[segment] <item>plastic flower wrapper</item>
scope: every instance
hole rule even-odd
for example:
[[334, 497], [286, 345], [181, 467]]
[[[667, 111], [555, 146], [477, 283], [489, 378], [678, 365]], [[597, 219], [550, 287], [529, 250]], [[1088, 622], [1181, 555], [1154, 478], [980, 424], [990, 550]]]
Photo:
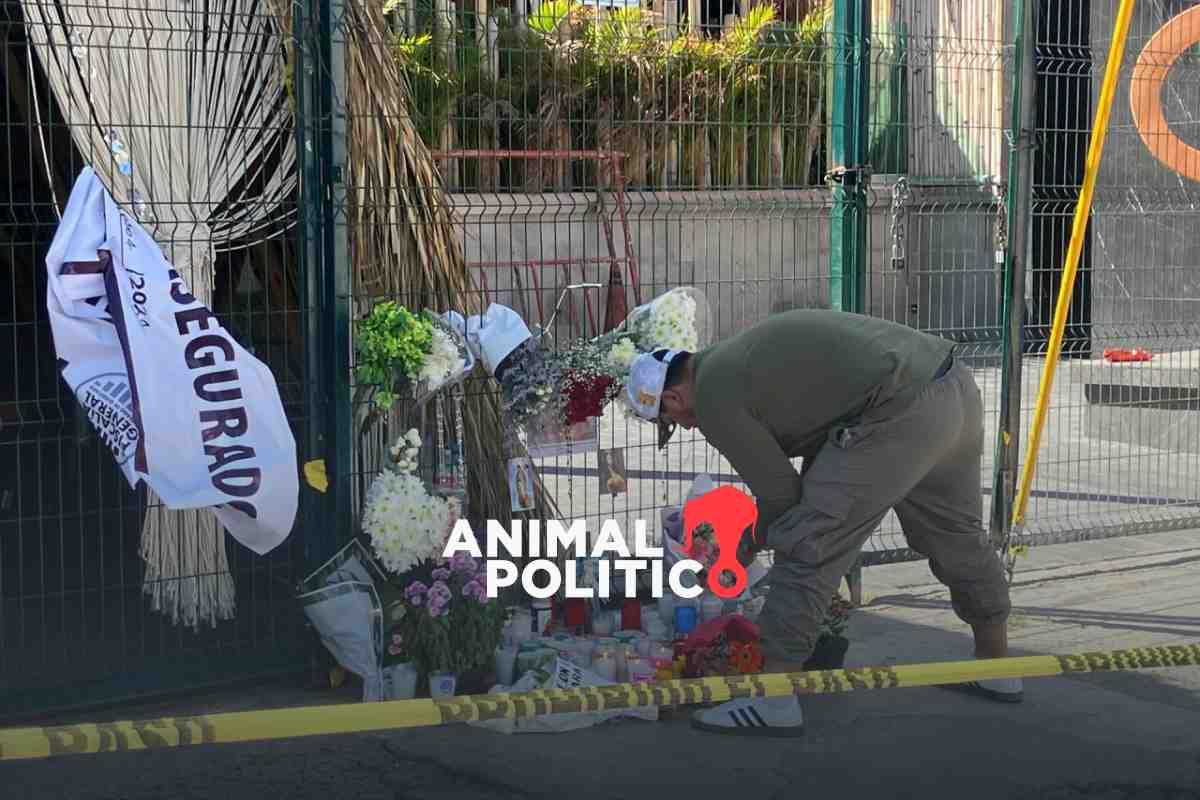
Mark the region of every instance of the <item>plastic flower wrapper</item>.
[[[634, 309], [622, 327], [638, 352], [651, 352], [661, 349], [682, 350], [694, 353], [709, 344], [712, 338], [712, 320], [706, 296], [696, 287], [685, 286], [673, 289]], [[615, 359], [632, 361], [626, 345], [609, 355]]]
[[431, 348], [415, 377], [413, 392], [418, 406], [427, 403], [434, 395], [450, 386], [460, 383], [472, 370], [476, 360], [467, 343], [465, 332], [465, 320], [456, 312], [451, 311], [439, 316], [425, 310], [422, 315], [432, 323]]

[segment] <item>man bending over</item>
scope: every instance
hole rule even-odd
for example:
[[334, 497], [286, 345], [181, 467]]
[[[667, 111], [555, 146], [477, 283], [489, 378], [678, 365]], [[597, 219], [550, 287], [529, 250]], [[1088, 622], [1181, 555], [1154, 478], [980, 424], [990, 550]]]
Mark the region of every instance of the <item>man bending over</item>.
[[[888, 509], [895, 509], [910, 547], [928, 557], [933, 574], [949, 588], [954, 610], [973, 629], [976, 658], [1006, 657], [1010, 599], [1003, 568], [982, 527], [981, 462], [984, 438], [981, 394], [970, 371], [955, 359], [953, 343], [905, 326], [861, 315], [825, 310], [798, 310], [774, 315], [744, 332], [696, 353], [664, 351], [639, 356], [631, 366], [626, 400], [641, 418], [658, 422], [660, 449], [677, 426], [698, 430], [731, 464], [756, 498], [758, 522], [743, 538], [738, 557], [747, 565], [763, 547], [775, 551], [767, 598], [759, 620], [767, 672], [801, 671], [812, 652], [832, 595]], [[795, 735], [804, 727], [797, 697], [737, 699], [693, 716], [696, 726], [717, 732]], [[1020, 702], [1023, 690], [1019, 679], [971, 683], [967, 689], [995, 701]], [[799, 474], [789, 459], [803, 458]]]

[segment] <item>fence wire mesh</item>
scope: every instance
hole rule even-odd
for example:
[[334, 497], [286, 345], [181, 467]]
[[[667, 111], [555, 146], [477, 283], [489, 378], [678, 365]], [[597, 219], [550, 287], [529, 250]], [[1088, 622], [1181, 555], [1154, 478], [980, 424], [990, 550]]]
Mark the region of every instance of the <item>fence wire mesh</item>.
[[[1196, 163], [1189, 155], [1200, 110], [1200, 76], [1194, 54], [1198, 27], [1194, 3], [1154, 0], [1137, 5], [1126, 47], [1067, 328], [1027, 517], [1028, 542], [1047, 543], [1192, 527], [1200, 521], [1197, 487], [1200, 476], [1200, 352], [1197, 347], [1200, 276], [1196, 264]], [[1072, 1], [1038, 5], [1035, 34], [1038, 147], [1035, 152], [1030, 267], [1026, 277], [1026, 356], [1023, 373], [1024, 428], [1032, 414], [1062, 268], [1118, 3]], [[1140, 348], [1154, 355], [1150, 361], [1116, 362], [1104, 358], [1110, 351]]]
[[217, 312], [224, 326], [273, 370], [297, 433], [306, 430], [303, 294], [289, 228], [298, 209], [290, 112], [284, 99], [283, 35], [274, 17], [256, 0], [232, 0], [198, 9], [164, 0], [132, 0], [121, 5], [8, 0], [0, 5], [0, 45], [3, 49], [0, 118], [6, 152], [0, 163], [0, 283], [0, 513], [0, 716], [141, 695], [303, 666], [302, 623], [292, 602], [302, 535], [261, 559], [226, 538], [211, 513], [171, 512], [144, 491], [131, 491], [109, 451], [60, 375], [46, 309], [46, 254], [76, 176], [85, 165], [93, 165], [116, 198], [152, 232], [199, 296]]
[[[783, 13], [764, 5], [737, 18], [691, 26], [674, 3], [612, 8], [562, 3], [497, 8], [484, 15], [449, 4], [388, 4], [389, 44], [411, 88], [413, 124], [438, 163], [445, 187], [428, 187], [427, 206], [449, 203], [476, 307], [495, 302], [515, 308], [531, 326], [548, 326], [556, 344], [602, 332], [616, 282], [629, 309], [679, 285], [703, 290], [711, 311], [709, 338], [724, 338], [779, 310], [829, 303], [829, 191], [822, 185], [825, 168], [823, 15], [798, 6]], [[593, 432], [597, 445], [591, 452], [538, 458], [535, 469], [563, 519], [583, 519], [594, 536], [603, 519], [615, 518], [632, 537], [633, 520], [644, 519], [655, 529], [661, 507], [679, 503], [697, 473], [737, 483], [729, 465], [697, 434], [677, 434], [665, 451], [657, 451], [653, 427], [627, 420], [611, 405]], [[388, 439], [399, 432], [394, 424], [360, 444], [360, 487], [365, 487]], [[355, 304], [360, 314], [382, 295], [363, 279], [356, 285]], [[624, 481], [612, 482], [608, 464], [622, 465]], [[466, 393], [484, 391], [477, 382]]]

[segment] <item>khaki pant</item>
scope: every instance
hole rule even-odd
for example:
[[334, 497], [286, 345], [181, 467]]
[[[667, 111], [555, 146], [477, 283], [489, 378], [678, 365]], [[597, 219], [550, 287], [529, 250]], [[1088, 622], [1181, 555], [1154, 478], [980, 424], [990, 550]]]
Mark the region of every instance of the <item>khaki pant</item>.
[[812, 652], [831, 598], [869, 537], [890, 509], [895, 509], [910, 547], [929, 558], [933, 574], [950, 589], [954, 610], [961, 619], [971, 625], [1006, 621], [1011, 607], [1003, 566], [982, 527], [981, 463], [983, 448], [982, 399], [971, 373], [956, 361], [944, 375], [934, 380], [907, 408], [892, 410], [885, 405], [869, 411], [852, 425], [835, 428], [811, 465], [803, 472], [802, 501], [769, 526], [766, 545], [776, 551], [769, 592], [760, 619], [764, 652], [770, 657], [795, 662], [805, 662]]

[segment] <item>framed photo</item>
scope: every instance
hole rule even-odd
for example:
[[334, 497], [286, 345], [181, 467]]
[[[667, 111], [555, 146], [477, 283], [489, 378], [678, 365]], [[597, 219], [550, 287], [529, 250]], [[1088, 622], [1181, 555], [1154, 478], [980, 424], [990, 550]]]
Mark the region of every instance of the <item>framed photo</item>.
[[600, 450], [598, 456], [598, 472], [602, 493], [607, 493], [614, 497], [627, 492], [627, 481], [623, 453], [623, 449], [616, 449]]
[[533, 470], [532, 461], [528, 458], [515, 458], [508, 461], [508, 479], [511, 502], [511, 510], [515, 512], [532, 511], [535, 505], [535, 498]]

